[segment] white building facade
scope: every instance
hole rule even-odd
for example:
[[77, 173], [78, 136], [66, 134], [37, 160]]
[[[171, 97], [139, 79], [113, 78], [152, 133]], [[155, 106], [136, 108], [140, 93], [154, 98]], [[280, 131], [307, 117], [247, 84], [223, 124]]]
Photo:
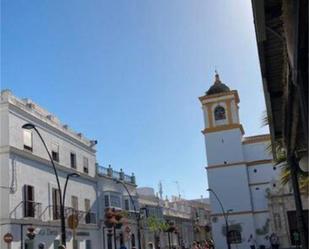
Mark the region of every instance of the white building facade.
[[[125, 245], [127, 249], [138, 248], [138, 234], [137, 217], [139, 217], [139, 206], [136, 188], [136, 182], [134, 174], [130, 176], [125, 174], [121, 169], [120, 172], [116, 171], [110, 166], [109, 167], [97, 166], [98, 174], [98, 202], [100, 202], [99, 219], [102, 221], [100, 225], [101, 232], [102, 248], [107, 249], [118, 249], [121, 245]], [[120, 220], [121, 226], [117, 226], [111, 227], [106, 224], [107, 218], [106, 213], [110, 208], [123, 214], [123, 218]]]
[[[205, 137], [207, 160], [207, 171], [209, 188], [216, 193], [222, 203], [225, 210], [228, 214], [229, 234], [232, 248], [246, 249], [250, 247], [248, 241], [251, 233], [256, 242], [256, 247], [263, 246], [269, 247], [268, 237], [271, 233], [267, 197], [267, 192], [274, 187], [279, 171], [272, 163], [272, 159], [271, 154], [266, 150], [270, 143], [270, 139], [269, 135], [261, 135], [249, 137], [244, 137], [244, 130], [239, 119], [239, 99], [237, 91], [229, 89], [226, 85], [221, 82], [218, 74], [216, 74], [215, 81], [205, 95], [199, 98], [201, 102], [204, 115], [204, 123], [205, 127], [202, 132]], [[226, 241], [226, 230], [225, 221], [222, 210], [219, 203], [214, 194], [210, 190], [210, 197], [212, 216], [212, 233], [215, 242], [216, 248], [221, 249], [227, 248]]]
[[[5, 234], [9, 233], [14, 237], [10, 249], [26, 249], [37, 248], [56, 249], [60, 243], [60, 223], [59, 194], [55, 175], [47, 153], [37, 133], [33, 130], [26, 130], [21, 127], [26, 123], [31, 123], [35, 125], [42, 136], [55, 162], [62, 190], [68, 174], [77, 173], [80, 177], [70, 177], [68, 184], [65, 203], [65, 214], [66, 218], [73, 213], [78, 214], [79, 222], [74, 242], [71, 229], [67, 228], [67, 248], [94, 249], [100, 248], [99, 229], [97, 216], [99, 205], [97, 201], [96, 160], [95, 142], [87, 139], [82, 134], [73, 132], [68, 126], [61, 124], [57, 118], [28, 99], [19, 99], [13, 96], [10, 91], [4, 89], [1, 93], [0, 114], [1, 129], [0, 152], [0, 233], [0, 248], [8, 248], [2, 239]], [[34, 228], [35, 237], [32, 241], [27, 238], [27, 232], [30, 227]]]

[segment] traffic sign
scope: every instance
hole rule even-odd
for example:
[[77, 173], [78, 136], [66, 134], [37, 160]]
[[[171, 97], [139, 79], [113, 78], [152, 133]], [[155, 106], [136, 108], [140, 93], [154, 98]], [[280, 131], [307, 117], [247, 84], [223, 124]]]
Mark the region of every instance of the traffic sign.
[[73, 214], [69, 216], [67, 220], [68, 224], [68, 227], [73, 230], [74, 230], [78, 227], [79, 221], [78, 215], [74, 214]]
[[3, 236], [3, 240], [8, 244], [10, 244], [13, 240], [13, 235], [11, 233], [7, 233]]

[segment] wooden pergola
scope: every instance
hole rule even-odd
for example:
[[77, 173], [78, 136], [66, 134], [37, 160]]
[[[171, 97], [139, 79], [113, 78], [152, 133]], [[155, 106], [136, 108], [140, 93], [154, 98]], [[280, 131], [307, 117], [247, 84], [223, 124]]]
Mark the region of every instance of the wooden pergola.
[[258, 50], [264, 91], [271, 135], [274, 157], [277, 157], [275, 145], [281, 143], [284, 147], [291, 172], [291, 177], [297, 214], [298, 228], [301, 234], [302, 248], [308, 249], [308, 230], [304, 220], [298, 182], [298, 175], [300, 171], [299, 160], [303, 157], [308, 156], [308, 0], [252, 0], [254, 18]]

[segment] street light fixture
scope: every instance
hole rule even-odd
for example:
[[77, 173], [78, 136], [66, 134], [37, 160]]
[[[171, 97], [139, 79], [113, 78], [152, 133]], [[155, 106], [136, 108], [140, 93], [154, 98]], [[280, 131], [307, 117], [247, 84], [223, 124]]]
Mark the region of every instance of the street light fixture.
[[71, 177], [77, 178], [80, 177], [80, 174], [76, 173], [71, 173], [67, 175], [66, 180], [64, 187], [63, 198], [63, 208], [65, 205], [65, 201], [67, 186], [70, 176]]
[[60, 211], [61, 231], [61, 242], [64, 247], [66, 247], [66, 231], [65, 224], [64, 205], [64, 201], [66, 188], [68, 181], [71, 176], [74, 177], [78, 177], [79, 175], [80, 174], [74, 173], [68, 174], [66, 179], [65, 188], [63, 195], [62, 196], [62, 192], [58, 174], [54, 161], [51, 155], [43, 138], [38, 130], [34, 124], [30, 123], [27, 123], [22, 126], [23, 129], [30, 130], [34, 130], [38, 135], [40, 139], [43, 144], [51, 162], [53, 168], [57, 183], [57, 185], [60, 197]]
[[228, 209], [226, 212], [225, 210], [222, 203], [219, 198], [218, 196], [213, 189], [209, 188], [208, 187], [207, 191], [213, 193], [219, 204], [222, 210], [223, 215], [225, 220], [226, 228], [226, 238], [227, 248], [230, 249], [231, 249], [231, 245], [229, 239], [229, 233], [228, 216], [229, 212], [231, 212], [234, 210], [232, 209]]
[[140, 224], [140, 214], [138, 213], [137, 212], [135, 204], [133, 198], [130, 193], [127, 187], [124, 182], [117, 179], [113, 179], [117, 184], [121, 184], [125, 189], [128, 194], [134, 209], [135, 215], [137, 222], [138, 244], [138, 249], [142, 249], [141, 246], [141, 241]]

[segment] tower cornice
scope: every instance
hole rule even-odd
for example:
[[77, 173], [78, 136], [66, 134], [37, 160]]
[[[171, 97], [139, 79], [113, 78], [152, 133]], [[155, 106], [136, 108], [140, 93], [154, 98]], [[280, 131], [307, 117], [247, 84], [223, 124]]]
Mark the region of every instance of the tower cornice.
[[239, 98], [237, 90], [231, 90], [233, 91], [219, 93], [210, 95], [206, 95], [199, 97], [199, 100], [203, 103], [213, 100], [214, 100], [219, 97], [232, 95], [233, 97], [234, 95], [236, 103], [239, 103]]
[[239, 128], [242, 134], [244, 134], [245, 133], [242, 125], [240, 124], [227, 124], [225, 125], [214, 126], [216, 127], [204, 128], [206, 129], [202, 130], [203, 135], [204, 134], [216, 132], [228, 130]]

